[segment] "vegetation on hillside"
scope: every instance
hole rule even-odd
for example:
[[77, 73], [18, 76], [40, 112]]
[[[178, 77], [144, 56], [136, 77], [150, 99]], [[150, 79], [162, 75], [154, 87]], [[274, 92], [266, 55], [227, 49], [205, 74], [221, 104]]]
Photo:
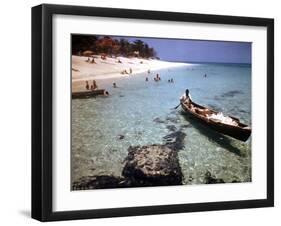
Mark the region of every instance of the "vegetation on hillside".
[[83, 55], [86, 51], [87, 55], [101, 54], [105, 54], [111, 56], [137, 57], [146, 58], [157, 58], [156, 51], [146, 43], [139, 39], [135, 40], [136, 41], [131, 42], [124, 38], [119, 39], [113, 38], [109, 36], [96, 36], [76, 35], [72, 35], [72, 55]]

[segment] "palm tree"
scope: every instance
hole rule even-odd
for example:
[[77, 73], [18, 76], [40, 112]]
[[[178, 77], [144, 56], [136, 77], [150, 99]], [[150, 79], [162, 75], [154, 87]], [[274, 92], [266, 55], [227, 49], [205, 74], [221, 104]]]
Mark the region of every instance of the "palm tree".
[[144, 42], [141, 40], [135, 40], [134, 43], [134, 51], [138, 51], [139, 52], [139, 56], [143, 57], [144, 55]]
[[129, 41], [123, 38], [121, 38], [119, 43], [120, 45], [120, 51], [121, 55], [125, 56], [129, 56], [131, 52], [131, 44], [128, 42]]
[[149, 48], [148, 44], [145, 43], [144, 46], [144, 57], [149, 58], [150, 56]]
[[118, 39], [114, 39], [113, 41], [112, 52], [115, 56], [118, 56], [120, 53], [120, 43]]
[[150, 49], [149, 47], [149, 57], [157, 57], [157, 54], [155, 50], [153, 50], [155, 49], [151, 47]]

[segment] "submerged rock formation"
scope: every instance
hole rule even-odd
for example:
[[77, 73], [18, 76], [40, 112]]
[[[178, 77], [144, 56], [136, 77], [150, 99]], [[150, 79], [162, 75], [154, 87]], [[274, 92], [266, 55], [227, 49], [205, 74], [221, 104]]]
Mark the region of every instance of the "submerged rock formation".
[[83, 177], [72, 183], [72, 190], [102, 189], [109, 188], [141, 187], [148, 186], [158, 186], [181, 185], [183, 177], [178, 159], [178, 153], [175, 149], [176, 140], [168, 144], [162, 145], [156, 144], [145, 146], [141, 146], [129, 147], [128, 151], [128, 155], [125, 160], [125, 164], [122, 172], [122, 176], [118, 177], [109, 175], [93, 176]]
[[[128, 155], [124, 161], [124, 167], [122, 171], [122, 176], [117, 177], [111, 175], [89, 176], [80, 178], [78, 181], [73, 182], [72, 186], [72, 190], [100, 189], [109, 188], [141, 187], [146, 186], [157, 186], [180, 185], [182, 184], [183, 177], [178, 158], [178, 151], [184, 148], [184, 141], [186, 134], [180, 130], [176, 131], [176, 126], [172, 125], [167, 125], [167, 127], [171, 132], [171, 133], [163, 137], [163, 144], [155, 144], [151, 145], [128, 147]], [[125, 136], [121, 134], [116, 137], [120, 140], [124, 140]], [[157, 118], [153, 121], [160, 123], [164, 122], [159, 118]]]
[[110, 176], [108, 175], [103, 175], [99, 176], [89, 176], [80, 178], [78, 181], [73, 182], [72, 186], [72, 190], [79, 190], [96, 189], [115, 188], [128, 187], [130, 186], [130, 182], [121, 177]]
[[166, 128], [170, 131], [175, 132], [177, 129], [175, 125], [167, 125]]
[[125, 165], [123, 169], [122, 175], [126, 178], [130, 180], [134, 186], [148, 186], [171, 185], [177, 185], [182, 184], [182, 174], [181, 169], [179, 164], [177, 152], [166, 145], [158, 145], [143, 146], [129, 147], [128, 151], [128, 155], [125, 161]]
[[175, 132], [174, 132], [167, 135], [163, 137], [163, 141], [164, 140], [166, 144], [164, 145], [176, 151], [178, 151], [184, 148], [184, 140], [186, 136], [186, 134], [180, 130]]
[[166, 122], [158, 117], [157, 116], [154, 120], [153, 118], [153, 122], [160, 123], [164, 123]]
[[217, 178], [214, 176], [212, 176], [212, 175], [208, 170], [205, 174], [205, 183], [208, 184], [214, 184], [221, 183], [225, 183], [225, 181], [223, 179]]

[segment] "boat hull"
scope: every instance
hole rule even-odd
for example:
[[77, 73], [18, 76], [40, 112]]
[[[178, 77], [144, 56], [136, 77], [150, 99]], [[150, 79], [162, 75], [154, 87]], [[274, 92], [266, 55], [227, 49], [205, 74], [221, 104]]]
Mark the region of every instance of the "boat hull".
[[[239, 119], [230, 116], [232, 119], [238, 123], [238, 126], [228, 125], [230, 124], [225, 124], [220, 122], [216, 122], [212, 120], [207, 119], [207, 118], [192, 111], [185, 103], [181, 102], [181, 105], [184, 111], [196, 119], [196, 120], [212, 129], [218, 132], [229, 136], [242, 141], [246, 142], [251, 134], [251, 128], [250, 128], [246, 125], [240, 122]], [[202, 109], [209, 109], [196, 104], [194, 105]], [[218, 113], [212, 110], [210, 110], [214, 113]]]
[[104, 89], [100, 89], [98, 90], [89, 91], [83, 92], [76, 92], [72, 93], [72, 99], [81, 99], [94, 97], [99, 95], [103, 95], [105, 94], [105, 90]]

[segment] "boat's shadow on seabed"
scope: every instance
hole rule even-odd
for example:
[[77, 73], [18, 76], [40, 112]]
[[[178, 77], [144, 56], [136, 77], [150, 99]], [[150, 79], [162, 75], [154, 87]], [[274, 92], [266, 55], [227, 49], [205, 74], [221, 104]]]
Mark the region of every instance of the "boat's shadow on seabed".
[[189, 121], [194, 128], [198, 130], [201, 134], [205, 136], [213, 142], [214, 142], [231, 152], [241, 157], [244, 157], [245, 155], [240, 149], [236, 147], [232, 144], [231, 139], [224, 135], [219, 133], [204, 125], [196, 119], [188, 114], [182, 111], [180, 111], [180, 115], [185, 118], [185, 120]]

